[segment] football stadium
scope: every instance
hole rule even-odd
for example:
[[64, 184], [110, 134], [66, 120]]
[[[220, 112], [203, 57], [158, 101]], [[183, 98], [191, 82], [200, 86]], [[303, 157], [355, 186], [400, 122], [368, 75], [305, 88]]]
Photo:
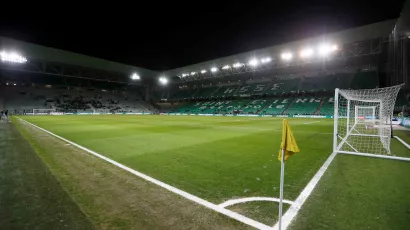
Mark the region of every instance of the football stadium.
[[273, 46], [160, 72], [12, 39], [0, 36], [0, 112], [0, 229], [408, 229], [410, 225], [410, 116], [410, 4], [408, 0], [398, 18]]

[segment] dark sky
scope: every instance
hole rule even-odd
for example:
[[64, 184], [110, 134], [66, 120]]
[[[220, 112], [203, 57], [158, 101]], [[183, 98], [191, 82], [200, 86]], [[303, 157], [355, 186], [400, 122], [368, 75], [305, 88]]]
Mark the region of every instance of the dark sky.
[[6, 9], [3, 4], [0, 19], [0, 36], [11, 37], [16, 39], [75, 52], [155, 70], [165, 70], [255, 49], [330, 32], [398, 17], [404, 0], [391, 0], [382, 2], [339, 0], [307, 1], [281, 0], [259, 1], [255, 0], [233, 1], [189, 1], [183, 2], [169, 1], [165, 2], [148, 0], [144, 3], [137, 1], [127, 4], [117, 4], [110, 0], [107, 6], [101, 2], [92, 4], [88, 7], [84, 3], [56, 2], [48, 6], [25, 6], [25, 12], [18, 7]]

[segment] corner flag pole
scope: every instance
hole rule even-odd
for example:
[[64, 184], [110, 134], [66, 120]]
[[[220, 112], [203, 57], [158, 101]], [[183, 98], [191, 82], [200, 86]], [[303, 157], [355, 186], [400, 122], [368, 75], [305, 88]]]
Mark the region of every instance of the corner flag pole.
[[279, 230], [281, 230], [282, 211], [283, 203], [283, 195], [284, 177], [284, 166], [285, 168], [284, 161], [284, 151], [286, 151], [282, 148], [281, 162], [281, 166], [280, 183], [280, 194], [279, 211], [279, 221], [278, 219], [279, 225]]

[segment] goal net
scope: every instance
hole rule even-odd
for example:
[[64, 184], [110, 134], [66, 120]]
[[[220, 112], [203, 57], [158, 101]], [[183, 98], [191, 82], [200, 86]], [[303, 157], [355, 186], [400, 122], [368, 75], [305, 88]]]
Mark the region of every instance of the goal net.
[[54, 109], [33, 109], [33, 115], [48, 115], [58, 112]]
[[398, 93], [402, 85], [398, 85], [392, 87], [369, 89], [353, 90], [335, 89], [334, 128], [334, 151], [340, 153], [347, 153], [359, 155], [375, 154], [382, 155], [390, 155], [391, 123], [395, 101]]

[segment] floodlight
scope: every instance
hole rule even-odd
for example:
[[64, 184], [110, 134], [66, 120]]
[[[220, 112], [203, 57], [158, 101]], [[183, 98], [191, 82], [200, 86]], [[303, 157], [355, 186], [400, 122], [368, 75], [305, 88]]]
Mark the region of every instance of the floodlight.
[[140, 80], [140, 76], [136, 73], [134, 73], [131, 75], [131, 79], [134, 80]]
[[224, 70], [226, 70], [232, 68], [228, 65], [226, 65], [221, 68]]
[[195, 72], [191, 72], [191, 76], [195, 75], [197, 73]]
[[290, 60], [293, 58], [293, 54], [289, 52], [284, 52], [286, 53], [282, 53], [281, 56], [282, 59], [285, 60], [289, 61]]
[[14, 86], [16, 86], [16, 83], [14, 83]]
[[233, 66], [235, 68], [239, 68], [243, 66], [243, 64], [238, 62], [236, 63], [234, 63]]
[[202, 75], [203, 74], [207, 72], [204, 68], [203, 70], [201, 70]]
[[308, 58], [312, 56], [313, 54], [313, 49], [307, 48], [303, 49], [300, 53], [300, 57], [303, 58]]
[[6, 62], [19, 63], [23, 63], [27, 62], [27, 59], [23, 56], [22, 56], [17, 53], [13, 52], [9, 52], [1, 51], [0, 53], [0, 57], [1, 61]]
[[320, 45], [318, 50], [320, 55], [322, 56], [326, 56], [327, 55], [333, 51], [334, 51], [338, 50], [338, 46], [337, 45], [333, 45], [331, 46], [328, 44], [323, 44], [321, 45]]
[[212, 67], [211, 70], [211, 72], [217, 72], [218, 70], [218, 68], [214, 67]]
[[253, 59], [252, 59], [247, 63], [251, 66], [255, 66], [254, 67], [258, 65], [259, 63], [259, 61], [255, 58]]
[[262, 58], [261, 61], [263, 63], [267, 63], [271, 62], [271, 58], [269, 57], [265, 57], [267, 58]]
[[187, 73], [183, 73], [182, 76], [183, 77], [189, 76], [189, 74]]
[[164, 85], [166, 85], [168, 83], [168, 79], [165, 77], [160, 77], [159, 80], [160, 83]]

